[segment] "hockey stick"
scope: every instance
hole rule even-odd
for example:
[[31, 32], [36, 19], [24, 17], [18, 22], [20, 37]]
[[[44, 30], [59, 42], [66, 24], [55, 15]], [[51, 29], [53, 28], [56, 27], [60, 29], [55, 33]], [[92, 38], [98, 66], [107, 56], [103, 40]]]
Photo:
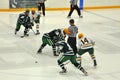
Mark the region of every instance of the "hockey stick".
[[26, 36], [26, 37], [30, 35], [25, 35], [19, 37], [24, 38]]
[[32, 29], [31, 29], [35, 35], [36, 35], [35, 31]]
[[[35, 35], [36, 35], [35, 31], [31, 28], [31, 29]], [[20, 37], [22, 38], [26, 36], [30, 36], [28, 35], [24, 35], [22, 36]]]

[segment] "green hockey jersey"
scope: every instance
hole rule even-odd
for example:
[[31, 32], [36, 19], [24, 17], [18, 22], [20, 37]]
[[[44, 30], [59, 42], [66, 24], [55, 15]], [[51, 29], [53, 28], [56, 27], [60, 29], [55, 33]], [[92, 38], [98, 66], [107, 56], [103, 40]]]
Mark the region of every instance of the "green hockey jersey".
[[26, 13], [22, 13], [18, 15], [20, 16], [19, 17], [17, 21], [17, 22], [23, 25], [26, 24], [30, 24], [30, 17], [26, 15], [24, 14]]
[[55, 44], [58, 48], [60, 52], [64, 54], [65, 55], [74, 55], [74, 53], [71, 47], [63, 40], [64, 41], [60, 41]]

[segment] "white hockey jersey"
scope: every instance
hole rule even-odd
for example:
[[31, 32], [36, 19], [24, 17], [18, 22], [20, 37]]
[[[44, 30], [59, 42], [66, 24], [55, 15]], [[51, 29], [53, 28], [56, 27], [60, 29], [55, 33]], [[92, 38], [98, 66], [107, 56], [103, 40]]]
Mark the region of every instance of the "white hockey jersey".
[[34, 15], [30, 12], [29, 16], [31, 20], [31, 22], [33, 22], [38, 18], [36, 17], [40, 16], [40, 12], [37, 11], [37, 13], [36, 11]]
[[78, 40], [78, 49], [87, 49], [92, 48], [95, 44], [95, 42], [91, 39], [86, 37], [82, 37], [84, 38]]

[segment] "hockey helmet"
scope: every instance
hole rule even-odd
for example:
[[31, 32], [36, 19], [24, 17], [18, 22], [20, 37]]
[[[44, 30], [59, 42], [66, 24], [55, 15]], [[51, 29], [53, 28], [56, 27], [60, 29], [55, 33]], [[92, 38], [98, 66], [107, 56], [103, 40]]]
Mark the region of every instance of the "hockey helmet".
[[33, 15], [35, 13], [35, 9], [32, 9], [31, 12]]
[[30, 11], [28, 8], [25, 12], [25, 13], [29, 13]]
[[69, 28], [64, 28], [63, 32], [66, 34], [70, 35], [72, 33], [67, 29]]
[[27, 9], [25, 12], [25, 16], [26, 14], [28, 17], [30, 10]]
[[83, 33], [79, 33], [78, 36], [79, 39], [85, 36], [84, 35]]

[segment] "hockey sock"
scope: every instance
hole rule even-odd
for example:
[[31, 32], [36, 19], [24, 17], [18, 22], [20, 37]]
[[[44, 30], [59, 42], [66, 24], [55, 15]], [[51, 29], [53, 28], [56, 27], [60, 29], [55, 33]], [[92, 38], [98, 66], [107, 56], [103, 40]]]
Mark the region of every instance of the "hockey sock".
[[98, 66], [97, 65], [96, 59], [94, 54], [92, 54], [91, 57], [93, 61], [94, 65], [94, 66]]
[[93, 60], [94, 64], [94, 66], [97, 66], [97, 64], [96, 60]]
[[58, 56], [56, 53], [56, 46], [53, 45], [52, 47], [53, 53], [54, 56]]
[[39, 34], [40, 34], [39, 29], [39, 24], [37, 22], [36, 27], [36, 33]]
[[88, 75], [86, 71], [85, 71], [83, 67], [78, 68], [85, 74], [86, 77]]
[[60, 67], [65, 70], [64, 64], [60, 64]]
[[28, 37], [28, 34], [27, 34], [29, 30], [27, 29], [25, 29], [24, 32], [24, 36], [27, 35]]
[[93, 54], [89, 55], [92, 57], [90, 58], [94, 60], [95, 59], [95, 55]]
[[82, 59], [80, 58], [82, 57], [78, 57], [76, 58], [77, 62], [81, 64]]

